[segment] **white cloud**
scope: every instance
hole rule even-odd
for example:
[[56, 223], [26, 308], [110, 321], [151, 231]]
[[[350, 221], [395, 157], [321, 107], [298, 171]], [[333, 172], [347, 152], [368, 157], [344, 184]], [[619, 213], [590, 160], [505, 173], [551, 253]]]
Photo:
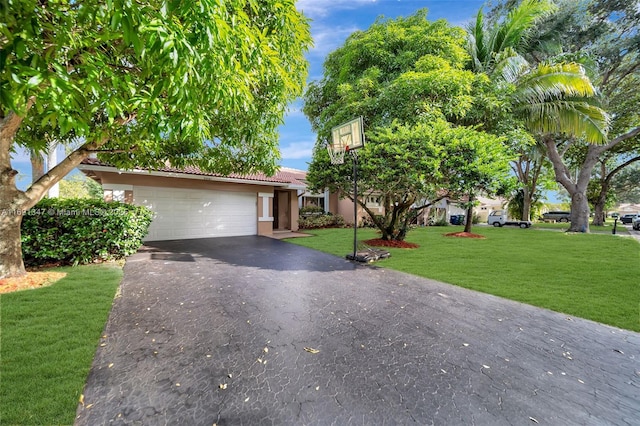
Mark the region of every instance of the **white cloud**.
[[377, 0], [298, 0], [296, 5], [299, 10], [303, 11], [305, 15], [311, 18], [317, 18], [326, 16], [338, 10], [350, 10], [355, 9], [363, 5], [369, 5], [373, 3], [377, 3]]
[[314, 42], [314, 46], [308, 54], [316, 57], [323, 58], [329, 53], [333, 51], [337, 48], [343, 45], [345, 40], [354, 32], [360, 30], [357, 26], [339, 27], [322, 24], [315, 24], [312, 30], [312, 35]]
[[288, 145], [280, 147], [281, 155], [283, 160], [289, 160], [308, 159], [312, 157], [313, 149], [316, 141], [304, 141], [302, 142], [289, 143]]

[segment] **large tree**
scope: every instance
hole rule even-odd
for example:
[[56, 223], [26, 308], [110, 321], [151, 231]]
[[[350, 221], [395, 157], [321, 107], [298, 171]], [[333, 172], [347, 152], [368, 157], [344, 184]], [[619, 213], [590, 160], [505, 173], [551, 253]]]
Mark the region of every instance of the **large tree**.
[[[303, 55], [311, 42], [307, 20], [297, 11], [293, 0], [178, 1], [160, 0], [133, 2], [119, 0], [79, 2], [75, 1], [43, 2], [32, 0], [9, 0], [0, 3], [0, 196], [0, 277], [24, 274], [20, 242], [21, 213], [36, 204], [46, 192], [91, 153], [112, 153], [107, 160], [120, 167], [153, 167], [169, 161], [176, 166], [195, 164], [207, 170], [223, 173], [258, 171], [274, 172], [278, 155], [276, 131], [287, 103], [301, 93], [306, 77], [307, 64]], [[16, 172], [11, 165], [11, 154], [18, 145], [36, 149], [43, 145], [27, 129], [51, 128], [51, 139], [62, 143], [79, 138], [84, 142], [25, 191], [18, 190], [15, 183]]]
[[[553, 161], [557, 180], [568, 190], [574, 200], [579, 198], [584, 210], [584, 194], [596, 166], [605, 162], [615, 174], [630, 166], [629, 159], [637, 155], [640, 144], [640, 92], [636, 89], [640, 83], [640, 0], [623, 1], [615, 0], [552, 0], [557, 6], [557, 12], [536, 23], [532, 38], [536, 42], [527, 44], [524, 54], [533, 61], [545, 60], [551, 56], [582, 61], [592, 71], [592, 80], [599, 90], [602, 104], [612, 118], [607, 142], [603, 144], [587, 144], [579, 138], [559, 138], [554, 141], [548, 138], [549, 158]], [[521, 0], [503, 0], [496, 9], [497, 16], [519, 4]], [[582, 145], [583, 156], [576, 167], [569, 167], [576, 157], [564, 155], [575, 150], [574, 145]], [[599, 211], [604, 210], [603, 202], [609, 197], [605, 194], [609, 187], [605, 182], [598, 197], [600, 201], [595, 207]], [[589, 229], [587, 219], [583, 214], [579, 221], [572, 222], [571, 230]], [[594, 224], [601, 224], [603, 217], [601, 213], [594, 216]], [[579, 173], [568, 173], [572, 169], [576, 169]]]
[[[386, 209], [384, 217], [371, 216], [385, 239], [404, 239], [408, 224], [420, 199], [435, 199], [437, 191], [445, 190], [448, 183], [441, 172], [443, 144], [460, 138], [460, 144], [472, 144], [476, 141], [502, 146], [498, 139], [484, 134], [474, 127], [464, 127], [474, 109], [486, 110], [487, 105], [495, 105], [491, 86], [487, 77], [465, 69], [468, 59], [465, 49], [465, 32], [441, 20], [429, 23], [425, 9], [407, 18], [379, 19], [368, 30], [352, 34], [342, 47], [331, 53], [325, 62], [323, 80], [312, 82], [305, 96], [305, 112], [319, 136], [308, 176], [310, 183], [318, 189], [329, 187], [349, 196], [352, 185], [350, 159], [342, 166], [330, 165], [325, 145], [330, 141], [332, 128], [357, 116], [364, 116], [367, 144], [359, 154], [359, 186], [364, 194], [379, 194]], [[359, 199], [362, 206], [366, 210], [368, 206]]]
[[545, 62], [536, 62], [532, 46], [541, 46], [542, 37], [535, 38], [535, 27], [557, 9], [550, 0], [523, 0], [519, 2], [507, 1], [512, 7], [506, 15], [497, 13], [489, 21], [485, 20], [483, 13], [479, 11], [474, 25], [470, 26], [468, 49], [472, 57], [472, 68], [478, 72], [486, 72], [495, 80], [513, 85], [514, 91], [510, 96], [514, 116], [519, 119], [524, 127], [535, 135], [546, 150], [557, 180], [571, 195], [572, 213], [570, 231], [588, 231], [589, 207], [586, 192], [591, 170], [582, 170], [576, 182], [572, 182], [572, 177], [562, 159], [562, 151], [558, 148], [576, 141], [585, 141], [591, 144], [588, 148], [597, 151], [604, 149], [609, 122], [608, 117], [599, 104], [598, 92], [581, 64], [547, 56]]

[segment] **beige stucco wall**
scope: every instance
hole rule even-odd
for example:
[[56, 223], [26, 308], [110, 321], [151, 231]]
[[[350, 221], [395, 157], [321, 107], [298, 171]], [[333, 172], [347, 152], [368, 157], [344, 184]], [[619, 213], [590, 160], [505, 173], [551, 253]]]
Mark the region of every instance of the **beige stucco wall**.
[[299, 208], [297, 194], [297, 190], [291, 190], [290, 193], [291, 204], [290, 213], [290, 218], [291, 222], [290, 229], [293, 231], [297, 231], [299, 228], [298, 222], [299, 218]]
[[[110, 172], [104, 171], [94, 171], [95, 175], [99, 178], [104, 187], [110, 184], [117, 185], [144, 186], [193, 189], [226, 191], [255, 193], [257, 200], [257, 215], [259, 219], [262, 215], [263, 203], [264, 198], [257, 194], [263, 193], [274, 194], [274, 186], [263, 185], [243, 184], [238, 183], [179, 178], [158, 176], [153, 176], [145, 174], [135, 174]], [[269, 236], [273, 234], [273, 221], [262, 221], [258, 220], [257, 229], [258, 235]], [[291, 208], [291, 220], [295, 226], [295, 230], [297, 230], [298, 210], [297, 202], [294, 191], [293, 199], [295, 200], [295, 218], [294, 215], [294, 207]], [[269, 205], [269, 215], [273, 218], [273, 197], [267, 198]]]

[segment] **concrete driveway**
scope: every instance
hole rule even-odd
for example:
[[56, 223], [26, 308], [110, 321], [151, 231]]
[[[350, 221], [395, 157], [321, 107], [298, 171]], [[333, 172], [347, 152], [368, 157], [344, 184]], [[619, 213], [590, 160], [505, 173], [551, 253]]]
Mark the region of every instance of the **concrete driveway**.
[[242, 237], [151, 243], [127, 261], [125, 275], [93, 364], [84, 393], [84, 404], [78, 407], [77, 425], [118, 424], [170, 425], [315, 425], [456, 424], [505, 425], [639, 424], [640, 420], [640, 335], [410, 275], [369, 266], [357, 266], [339, 258], [265, 237]]

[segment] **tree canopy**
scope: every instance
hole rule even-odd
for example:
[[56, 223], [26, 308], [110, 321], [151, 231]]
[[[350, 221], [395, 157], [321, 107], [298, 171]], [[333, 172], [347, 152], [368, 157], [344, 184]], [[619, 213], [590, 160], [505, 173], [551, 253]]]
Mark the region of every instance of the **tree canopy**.
[[[31, 0], [7, 0], [0, 4], [0, 208], [18, 210], [32, 207], [47, 190], [90, 154], [96, 152], [106, 155], [109, 162], [122, 168], [159, 166], [168, 161], [178, 167], [190, 164], [218, 173], [261, 171], [274, 173], [278, 156], [276, 131], [288, 102], [302, 93], [308, 71], [304, 53], [311, 44], [308, 21], [296, 8], [293, 0], [245, 0], [188, 2], [169, 0], [131, 2], [123, 0], [42, 2]], [[60, 163], [23, 192], [16, 189], [10, 154], [18, 145], [39, 150], [44, 149], [43, 130], [60, 143], [82, 142]], [[0, 231], [0, 277], [6, 274], [7, 253], [19, 254], [19, 220], [4, 217]], [[5, 234], [6, 228], [15, 228], [12, 235]]]
[[[305, 97], [304, 110], [318, 136], [308, 178], [314, 189], [331, 188], [348, 197], [352, 183], [349, 160], [342, 166], [330, 165], [326, 149], [333, 127], [358, 116], [363, 116], [367, 143], [359, 153], [359, 186], [365, 194], [379, 194], [385, 207], [385, 217], [371, 217], [386, 239], [403, 239], [417, 203], [425, 198], [433, 200], [449, 188], [457, 194], [464, 181], [454, 177], [450, 155], [459, 155], [463, 151], [473, 157], [466, 156], [465, 197], [469, 195], [466, 189], [477, 188], [471, 181], [482, 176], [476, 183], [481, 187], [488, 172], [496, 181], [507, 169], [504, 154], [493, 157], [495, 168], [485, 167], [493, 160], [487, 157], [503, 150], [502, 139], [468, 126], [472, 113], [478, 116], [497, 104], [498, 100], [486, 75], [476, 74], [466, 68], [469, 58], [465, 50], [465, 31], [442, 21], [428, 22], [426, 9], [413, 15], [405, 18], [377, 20], [369, 29], [352, 34], [342, 46], [330, 54], [325, 62], [323, 79], [311, 83]], [[448, 152], [454, 147], [460, 148], [460, 152]]]

